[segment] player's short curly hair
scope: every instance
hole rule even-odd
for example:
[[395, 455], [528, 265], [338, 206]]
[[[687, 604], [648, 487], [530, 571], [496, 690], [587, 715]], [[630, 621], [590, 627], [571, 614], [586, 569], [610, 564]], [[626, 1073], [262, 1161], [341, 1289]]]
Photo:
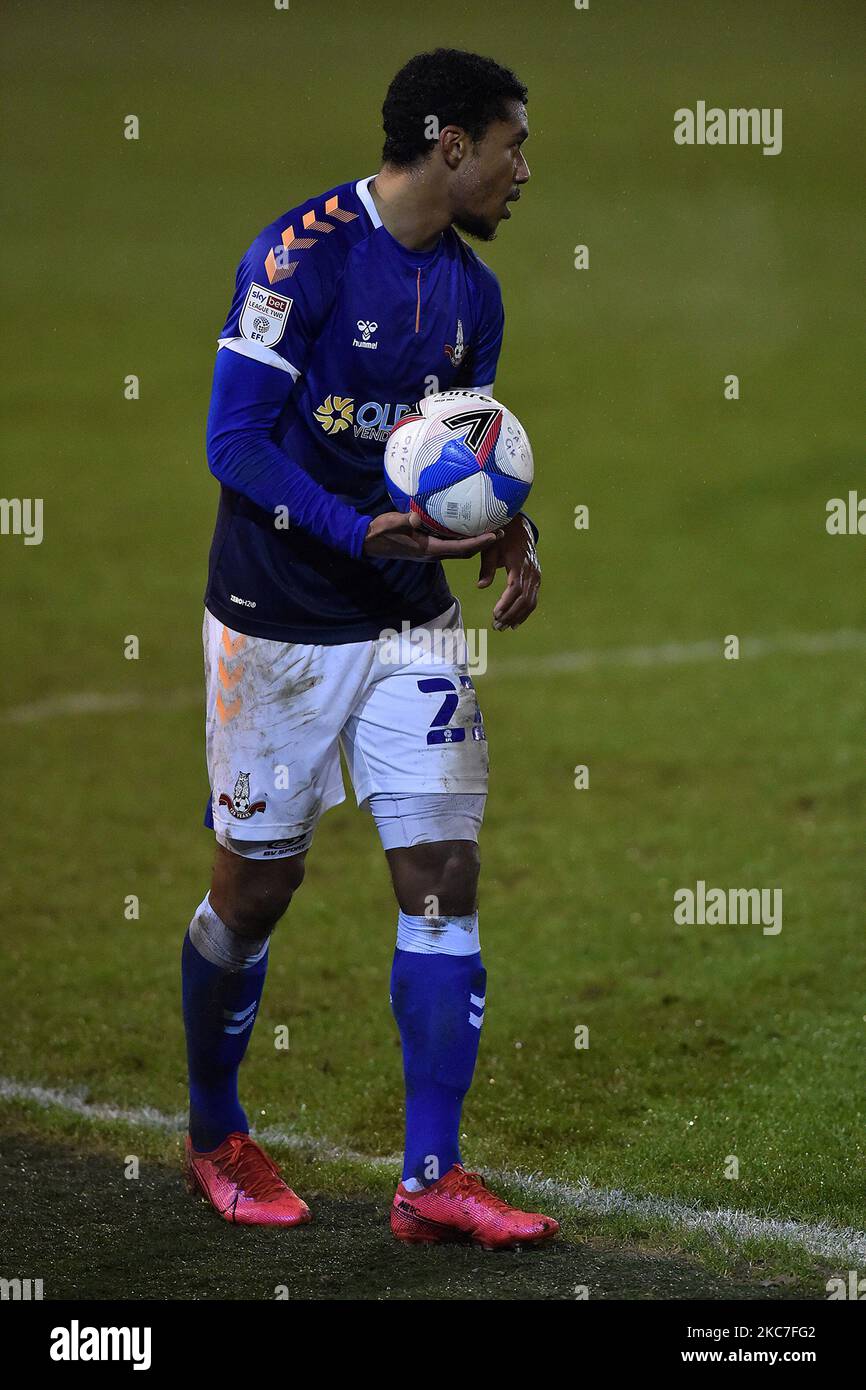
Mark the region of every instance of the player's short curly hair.
[[515, 73], [484, 56], [456, 49], [439, 48], [415, 56], [398, 71], [388, 89], [382, 109], [384, 132], [383, 162], [406, 167], [429, 154], [437, 136], [431, 133], [431, 115], [437, 118], [439, 128], [449, 124], [459, 125], [475, 141], [480, 140], [491, 122], [507, 118], [506, 103], [510, 100], [527, 101], [527, 89]]

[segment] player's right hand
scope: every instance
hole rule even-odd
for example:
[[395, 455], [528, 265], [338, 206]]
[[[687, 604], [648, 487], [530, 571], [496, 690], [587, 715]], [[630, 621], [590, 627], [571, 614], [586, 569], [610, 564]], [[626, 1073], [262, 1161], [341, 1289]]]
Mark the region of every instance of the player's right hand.
[[453, 558], [469, 558], [489, 549], [504, 537], [504, 531], [488, 532], [478, 536], [458, 539], [446, 539], [429, 534], [423, 530], [423, 523], [416, 513], [385, 512], [372, 519], [365, 538], [362, 552], [365, 556], [422, 561], [435, 561]]

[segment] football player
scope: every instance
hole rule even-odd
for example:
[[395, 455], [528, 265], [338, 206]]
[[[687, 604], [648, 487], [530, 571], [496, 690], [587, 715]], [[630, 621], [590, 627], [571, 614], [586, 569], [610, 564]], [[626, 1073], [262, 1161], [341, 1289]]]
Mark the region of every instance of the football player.
[[390, 996], [402, 1043], [406, 1093], [405, 1164], [390, 1216], [394, 1237], [414, 1243], [466, 1238], [492, 1248], [544, 1241], [559, 1230], [554, 1219], [512, 1208], [463, 1165], [458, 1138], [463, 1100], [472, 1080], [487, 997], [477, 916], [478, 842], [488, 780], [487, 743], [467, 660], [459, 605], [450, 592], [441, 561], [479, 557], [482, 589], [504, 568], [506, 582], [493, 610], [494, 629], [519, 627], [536, 607], [540, 580], [533, 523], [519, 514], [497, 532], [459, 540], [428, 535], [413, 515], [393, 511], [384, 486], [383, 453], [389, 430], [427, 393], [465, 387], [492, 394], [505, 321], [498, 281], [458, 232], [490, 241], [530, 178], [522, 146], [528, 135], [525, 87], [512, 72], [483, 56], [443, 48], [414, 57], [393, 79], [383, 106], [385, 141], [380, 171], [306, 199], [266, 227], [242, 258], [229, 315], [219, 338], [207, 435], [208, 466], [222, 485], [203, 614], [210, 802], [206, 818], [218, 842], [211, 887], [189, 925], [183, 948], [183, 994], [190, 1086], [189, 1178], [223, 1217], [236, 1223], [291, 1226], [310, 1220], [310, 1210], [251, 1136], [236, 1081], [262, 994], [271, 934], [299, 888], [318, 818], [344, 798], [339, 749], [346, 757], [357, 801], [375, 818], [400, 908]]

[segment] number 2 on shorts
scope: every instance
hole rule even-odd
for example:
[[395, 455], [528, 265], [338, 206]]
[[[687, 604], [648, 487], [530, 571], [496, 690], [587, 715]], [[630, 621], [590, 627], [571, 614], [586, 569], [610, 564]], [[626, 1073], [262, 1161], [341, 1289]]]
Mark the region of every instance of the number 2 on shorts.
[[442, 676], [417, 680], [418, 688], [423, 693], [447, 692], [435, 716], [431, 722], [426, 740], [428, 745], [460, 742], [465, 740], [466, 732], [463, 727], [449, 728], [451, 719], [458, 705], [458, 697], [455, 682]]

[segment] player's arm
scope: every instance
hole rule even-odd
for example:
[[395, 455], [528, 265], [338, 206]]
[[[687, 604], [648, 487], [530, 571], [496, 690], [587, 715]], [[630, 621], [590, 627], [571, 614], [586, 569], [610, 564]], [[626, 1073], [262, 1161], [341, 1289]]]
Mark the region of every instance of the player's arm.
[[285, 507], [291, 524], [299, 527], [334, 549], [358, 559], [362, 552], [369, 519], [316, 483], [273, 439], [274, 429], [295, 384], [291, 374], [273, 365], [224, 348], [217, 353], [207, 431], [207, 452], [209, 467], [218, 480], [276, 517], [278, 508]]
[[291, 375], [269, 364], [233, 351], [221, 350], [217, 355], [207, 432], [207, 453], [210, 470], [222, 482], [274, 516], [285, 506], [291, 524], [304, 530], [328, 546], [356, 559], [364, 555], [427, 561], [472, 557], [495, 543], [503, 532], [457, 541], [440, 540], [417, 531], [417, 522], [396, 511], [370, 519], [322, 487], [274, 441], [273, 432], [294, 385]]
[[541, 579], [541, 569], [537, 554], [532, 523], [521, 512], [506, 525], [504, 537], [481, 556], [481, 565], [477, 588], [487, 588], [492, 584], [497, 568], [506, 568], [506, 585], [493, 610], [493, 626], [496, 631], [517, 627], [528, 618], [537, 606]]
[[505, 531], [501, 530], [459, 540], [445, 540], [428, 534], [422, 530], [423, 522], [415, 514], [394, 511], [381, 514], [371, 520], [363, 550], [364, 555], [426, 561], [459, 558], [470, 558], [479, 553], [486, 553], [505, 537]]

